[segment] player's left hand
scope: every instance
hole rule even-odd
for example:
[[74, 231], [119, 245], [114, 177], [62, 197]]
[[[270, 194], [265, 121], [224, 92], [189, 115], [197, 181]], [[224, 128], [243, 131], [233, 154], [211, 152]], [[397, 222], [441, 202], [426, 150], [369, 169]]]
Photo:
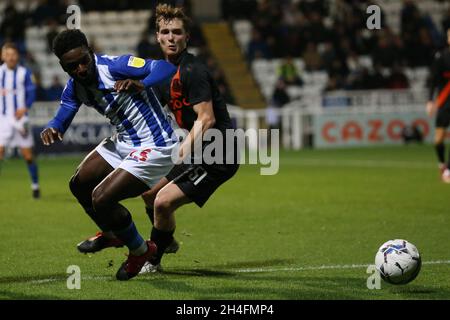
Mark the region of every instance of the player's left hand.
[[116, 81], [114, 88], [117, 92], [138, 93], [144, 90], [145, 88], [141, 81], [136, 80], [128, 79], [127, 79], [125, 80], [120, 80]]
[[27, 110], [27, 108], [21, 107], [23, 108], [18, 108], [15, 113], [15, 117], [18, 121], [19, 120], [26, 114]]

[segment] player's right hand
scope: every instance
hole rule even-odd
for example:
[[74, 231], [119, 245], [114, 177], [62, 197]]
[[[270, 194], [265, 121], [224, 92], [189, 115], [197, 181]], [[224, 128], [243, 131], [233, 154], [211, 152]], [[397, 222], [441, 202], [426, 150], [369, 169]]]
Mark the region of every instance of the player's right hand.
[[429, 101], [426, 105], [426, 111], [429, 117], [432, 117], [434, 114], [436, 110], [436, 103], [435, 105], [434, 101]]
[[42, 140], [43, 144], [47, 146], [54, 143], [57, 140], [55, 139], [59, 139], [61, 141], [63, 140], [63, 136], [57, 129], [53, 128], [47, 128], [43, 130], [40, 135]]

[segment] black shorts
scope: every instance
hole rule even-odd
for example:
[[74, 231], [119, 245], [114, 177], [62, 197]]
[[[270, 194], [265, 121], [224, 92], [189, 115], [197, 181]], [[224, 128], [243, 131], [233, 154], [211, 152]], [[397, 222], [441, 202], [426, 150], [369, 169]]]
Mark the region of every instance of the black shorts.
[[447, 128], [450, 124], [450, 102], [446, 102], [442, 107], [438, 108], [435, 125], [438, 128]]
[[173, 181], [183, 192], [183, 193], [200, 207], [202, 207], [219, 186], [232, 177], [237, 171], [239, 167], [239, 164], [213, 164], [209, 165], [203, 164], [181, 164], [179, 165], [175, 165], [172, 169], [166, 176], [169, 181]]

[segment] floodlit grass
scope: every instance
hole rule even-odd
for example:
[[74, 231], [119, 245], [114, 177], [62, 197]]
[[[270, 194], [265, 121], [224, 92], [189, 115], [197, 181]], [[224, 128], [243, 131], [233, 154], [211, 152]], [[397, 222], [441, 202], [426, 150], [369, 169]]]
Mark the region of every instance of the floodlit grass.
[[[261, 176], [258, 165], [243, 165], [235, 177], [218, 190], [202, 210], [190, 204], [178, 210], [176, 237], [181, 243], [180, 252], [163, 258], [165, 273], [140, 276], [127, 282], [115, 281], [115, 272], [125, 257], [126, 249], [109, 249], [94, 255], [81, 255], [76, 249], [76, 244], [94, 233], [96, 228], [70, 193], [67, 182], [81, 159], [73, 157], [39, 159], [42, 191], [42, 200], [31, 199], [28, 174], [25, 164], [18, 159], [4, 161], [0, 178], [0, 299], [450, 299], [450, 186], [439, 182], [434, 152], [430, 146], [410, 146], [332, 150], [308, 150], [297, 152], [282, 152], [279, 173], [273, 176]], [[366, 288], [367, 275], [365, 266], [373, 263], [376, 250], [384, 241], [403, 237], [417, 246], [425, 263], [417, 279], [408, 285], [394, 286], [383, 282], [381, 290], [370, 290]], [[140, 233], [148, 238], [150, 227], [141, 198], [123, 202], [131, 211]], [[67, 289], [67, 268], [72, 264], [81, 268], [81, 290]]]

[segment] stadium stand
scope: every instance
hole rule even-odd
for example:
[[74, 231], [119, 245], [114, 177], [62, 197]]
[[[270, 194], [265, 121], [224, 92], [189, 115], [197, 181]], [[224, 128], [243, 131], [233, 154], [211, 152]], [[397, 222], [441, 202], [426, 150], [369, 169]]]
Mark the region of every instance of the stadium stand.
[[[152, 6], [156, 5], [154, 2], [130, 1], [119, 3], [108, 1], [93, 1], [31, 0], [21, 0], [12, 2], [0, 1], [0, 44], [8, 40], [16, 42], [21, 50], [22, 55], [27, 58], [22, 62], [32, 69], [35, 75], [38, 87], [38, 100], [53, 100], [57, 95], [52, 87], [59, 83], [65, 83], [68, 77], [61, 68], [57, 59], [51, 52], [51, 41], [56, 34], [65, 28], [66, 15], [66, 6], [72, 3], [80, 5], [82, 10], [81, 21], [81, 29], [86, 34], [91, 45], [96, 52], [111, 55], [134, 54], [142, 53], [147, 55], [143, 58], [161, 58], [160, 51], [155, 39], [154, 20]], [[198, 23], [194, 21], [189, 51], [194, 54], [202, 56], [212, 70], [221, 90], [228, 102], [234, 103], [234, 99], [222, 70], [211, 55], [203, 37], [202, 31]], [[21, 29], [13, 35], [7, 32], [12, 29]], [[20, 20], [20, 25], [16, 22]]]
[[[408, 87], [414, 90], [423, 89], [427, 85], [428, 66], [435, 51], [442, 47], [444, 43], [442, 30], [450, 25], [450, 4], [446, 1], [379, 0], [373, 1], [333, 0], [319, 1], [222, 0], [223, 18], [230, 22], [229, 26], [241, 51], [243, 66], [236, 73], [250, 71], [253, 77], [248, 79], [245, 92], [251, 97], [250, 91], [254, 90], [250, 84], [255, 81], [265, 101], [250, 102], [251, 107], [270, 104], [279, 75], [279, 70], [286, 56], [291, 56], [301, 82], [286, 87], [290, 100], [340, 90], [395, 89]], [[10, 38], [11, 23], [7, 16], [14, 15], [13, 38], [27, 57], [26, 64], [35, 71], [39, 83], [45, 91], [57, 80], [64, 83], [68, 77], [60, 68], [56, 58], [50, 53], [49, 42], [54, 33], [64, 28], [61, 23], [64, 19], [66, 4], [77, 3], [83, 7], [81, 26], [98, 52], [116, 55], [127, 53], [138, 54], [138, 44], [149, 52], [155, 44], [154, 38], [142, 36], [154, 33], [151, 7], [153, 2], [129, 1], [126, 8], [115, 2], [99, 1], [94, 4], [90, 1], [28, 0], [19, 0], [14, 2], [0, 1], [0, 43]], [[235, 99], [237, 85], [231, 89], [228, 84], [237, 81], [232, 69], [223, 67], [224, 63], [217, 61], [218, 50], [200, 35], [200, 39], [191, 39], [191, 51], [204, 56], [206, 61], [211, 58], [211, 50], [215, 59], [207, 63], [219, 71], [214, 72], [221, 84], [221, 89], [230, 103], [237, 103], [245, 107], [245, 98]], [[370, 3], [381, 5], [383, 30], [368, 31], [365, 25], [366, 9]], [[207, 24], [197, 25], [194, 34], [208, 34]], [[255, 43], [255, 31], [261, 35]], [[14, 12], [6, 11], [12, 7], [16, 8]]]
[[[445, 1], [402, 1], [398, 0], [368, 1], [293, 1], [280, 2], [270, 1], [246, 1], [248, 7], [253, 8], [253, 13], [246, 17], [229, 5], [230, 10], [223, 15], [231, 21], [232, 28], [243, 54], [247, 55], [253, 73], [268, 104], [278, 79], [277, 72], [284, 56], [293, 55], [295, 65], [303, 81], [303, 85], [289, 85], [287, 91], [293, 100], [305, 95], [316, 95], [331, 90], [394, 89], [408, 87], [412, 89], [421, 89], [426, 86], [429, 64], [434, 53], [444, 45], [445, 38], [442, 32], [449, 20], [449, 3]], [[371, 4], [377, 4], [381, 7], [383, 30], [371, 32], [365, 26], [366, 8]], [[315, 43], [306, 58], [319, 59], [317, 67], [311, 68], [305, 60], [306, 49], [310, 43]], [[372, 78], [377, 72], [386, 80], [376, 86]], [[263, 37], [256, 44], [252, 42], [256, 30]], [[249, 57], [248, 53], [256, 48], [261, 51], [255, 55], [252, 51]], [[404, 48], [415, 48], [408, 51]], [[398, 79], [403, 79], [401, 84]]]

